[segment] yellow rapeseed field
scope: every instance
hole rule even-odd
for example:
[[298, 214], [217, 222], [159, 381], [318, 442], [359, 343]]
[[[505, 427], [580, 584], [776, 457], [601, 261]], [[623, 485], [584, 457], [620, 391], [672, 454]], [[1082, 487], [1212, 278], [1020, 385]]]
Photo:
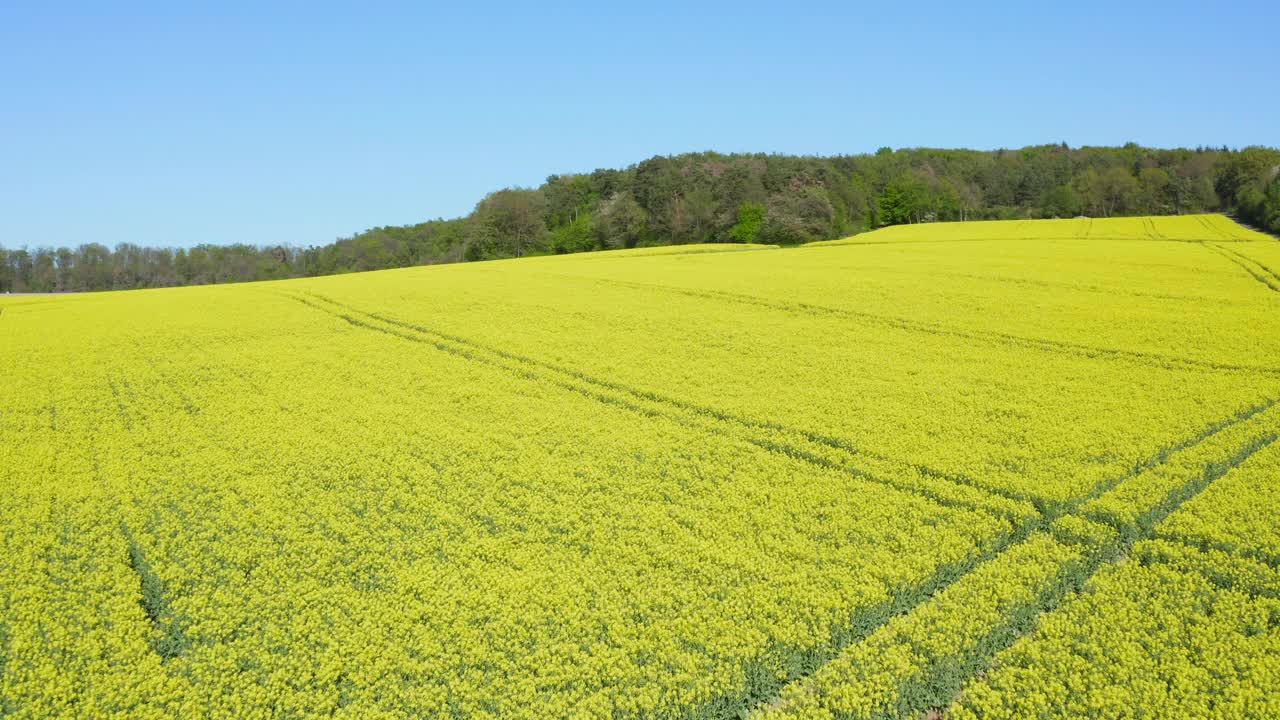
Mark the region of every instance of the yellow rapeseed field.
[[902, 226], [804, 247], [682, 246], [405, 269], [304, 280], [0, 300], [0, 718], [624, 718], [1143, 717], [1274, 718], [1280, 711], [1280, 285], [1280, 242], [1216, 216], [954, 223]]

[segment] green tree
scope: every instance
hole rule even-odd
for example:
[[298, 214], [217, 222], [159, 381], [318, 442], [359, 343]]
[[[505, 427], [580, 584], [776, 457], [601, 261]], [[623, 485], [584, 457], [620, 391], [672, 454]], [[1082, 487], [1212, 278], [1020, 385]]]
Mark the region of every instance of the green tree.
[[1071, 185], [1062, 185], [1048, 191], [1040, 200], [1041, 211], [1043, 216], [1065, 218], [1074, 217], [1080, 214], [1082, 207], [1081, 197]]
[[594, 216], [593, 228], [601, 246], [608, 248], [629, 248], [637, 246], [649, 230], [649, 215], [634, 197], [628, 191], [616, 194], [601, 204]]
[[1173, 204], [1170, 195], [1171, 180], [1168, 172], [1158, 167], [1144, 167], [1139, 171], [1138, 180], [1140, 189], [1139, 196], [1139, 209], [1145, 213], [1162, 214], [1168, 212]]
[[584, 212], [579, 214], [571, 221], [552, 230], [548, 236], [547, 245], [551, 251], [558, 254], [582, 252], [592, 250], [598, 247], [597, 237], [594, 231], [592, 213]]
[[922, 217], [928, 210], [928, 190], [924, 183], [915, 175], [909, 174], [888, 183], [877, 200], [878, 218], [881, 226], [901, 224], [921, 221]]
[[756, 242], [766, 218], [766, 208], [762, 203], [744, 202], [739, 205], [737, 216], [737, 223], [728, 231], [727, 236], [730, 242], [741, 243], [752, 243]]
[[542, 189], [545, 199], [545, 207], [544, 212], [547, 228], [553, 230], [558, 227], [575, 222], [583, 212], [588, 212], [596, 198], [590, 175], [553, 175], [548, 178]]
[[1275, 231], [1280, 222], [1280, 149], [1155, 149], [1138, 146], [1076, 148], [1055, 144], [1011, 150], [883, 149], [873, 154], [830, 157], [704, 153], [652, 157], [629, 167], [550, 177], [539, 189], [505, 189], [484, 198], [468, 216], [375, 228], [307, 248], [214, 244], [179, 250], [122, 244], [110, 250], [93, 242], [73, 248], [7, 250], [0, 254], [0, 281], [5, 289], [95, 290], [306, 276], [552, 251], [569, 252], [644, 244], [717, 241], [794, 243], [839, 237], [853, 230], [905, 222], [993, 218], [1200, 212], [1223, 208], [1253, 225]]
[[546, 230], [542, 214], [546, 202], [541, 191], [516, 188], [501, 190], [490, 194], [480, 201], [471, 219], [467, 251], [467, 259], [478, 259], [490, 257], [519, 257], [541, 249]]
[[1117, 214], [1124, 214], [1136, 205], [1140, 189], [1137, 179], [1127, 170], [1121, 167], [1113, 167], [1100, 174], [1090, 167], [1080, 178], [1081, 192], [1086, 208], [1091, 215], [1107, 217]]
[[673, 235], [672, 240], [676, 243], [699, 243], [708, 241], [715, 229], [715, 221], [717, 214], [717, 206], [714, 194], [707, 187], [695, 187], [675, 198], [676, 209], [672, 225]]
[[821, 186], [807, 183], [798, 178], [785, 190], [770, 196], [766, 209], [765, 221], [758, 236], [761, 241], [774, 244], [798, 244], [828, 237], [832, 233], [835, 217], [835, 212], [828, 196]]

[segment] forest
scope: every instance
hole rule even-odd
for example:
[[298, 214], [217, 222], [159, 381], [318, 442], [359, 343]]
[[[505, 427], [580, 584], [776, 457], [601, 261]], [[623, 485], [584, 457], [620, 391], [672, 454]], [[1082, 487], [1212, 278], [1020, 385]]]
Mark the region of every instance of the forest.
[[1160, 149], [1137, 146], [1071, 148], [1064, 143], [996, 151], [882, 148], [875, 153], [826, 157], [703, 152], [650, 158], [626, 168], [550, 176], [538, 188], [508, 188], [489, 193], [466, 217], [431, 220], [413, 225], [376, 227], [329, 243], [304, 247], [236, 243], [199, 245], [188, 248], [156, 248], [121, 242], [113, 248], [88, 238], [67, 238], [57, 247], [0, 246], [0, 292], [67, 292], [176, 286], [315, 276], [407, 266], [667, 244], [755, 242], [788, 245], [847, 236], [888, 225], [985, 219], [1166, 215], [1212, 211], [1225, 212], [1261, 230], [1280, 234], [1280, 150], [1272, 147]]

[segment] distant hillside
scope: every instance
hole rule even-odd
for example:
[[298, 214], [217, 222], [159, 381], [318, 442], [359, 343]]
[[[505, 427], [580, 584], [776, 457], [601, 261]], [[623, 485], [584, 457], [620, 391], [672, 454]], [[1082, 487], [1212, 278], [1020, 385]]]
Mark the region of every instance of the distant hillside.
[[71, 239], [62, 248], [0, 249], [0, 292], [56, 292], [184, 285], [323, 275], [384, 268], [529, 255], [668, 244], [750, 242], [788, 245], [849, 236], [868, 229], [900, 224], [957, 220], [1178, 214], [1226, 211], [1261, 229], [1280, 233], [1280, 150], [1261, 146], [1242, 149], [1155, 149], [1138, 146], [1069, 148], [1064, 144], [991, 151], [883, 148], [873, 154], [828, 157], [703, 153], [654, 157], [626, 168], [553, 176], [537, 188], [508, 188], [489, 194], [466, 217], [395, 227], [377, 227], [330, 244], [305, 248], [207, 244], [189, 249], [145, 248], [125, 243], [113, 248]]

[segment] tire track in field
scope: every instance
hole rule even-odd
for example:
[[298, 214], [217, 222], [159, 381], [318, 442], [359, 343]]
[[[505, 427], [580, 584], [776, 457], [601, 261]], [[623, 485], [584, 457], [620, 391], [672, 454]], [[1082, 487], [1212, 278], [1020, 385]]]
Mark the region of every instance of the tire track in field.
[[[1135, 544], [1158, 535], [1153, 527], [1249, 457], [1275, 441], [1275, 433], [1251, 433], [1226, 460], [1207, 460], [1201, 463], [1202, 472], [1184, 474], [1185, 481], [1177, 487], [1167, 490], [1162, 498], [1156, 498], [1135, 528], [1100, 520], [1080, 511], [1081, 506], [1168, 460], [1176, 451], [1189, 450], [1216, 434], [1248, 421], [1280, 404], [1280, 397], [1259, 404], [1210, 425], [1200, 434], [1173, 445], [1127, 476], [1098, 486], [1086, 496], [1071, 502], [1049, 517], [1042, 527], [1065, 545], [1082, 544], [1068, 533], [1066, 538], [1055, 520], [1073, 517], [1091, 522], [1105, 522], [1116, 530], [1116, 541], [1097, 546], [1087, 557], [1084, 573], [1064, 575], [1060, 583], [1044, 591], [1034, 613], [1026, 617], [1019, 616], [1011, 625], [994, 627], [988, 635], [978, 639], [974, 646], [986, 649], [960, 658], [944, 656], [924, 671], [924, 678], [914, 677], [904, 678], [902, 688], [912, 687], [919, 691], [921, 686], [934, 694], [917, 697], [907, 714], [874, 714], [867, 717], [907, 717], [938, 709], [948, 704], [968, 679], [984, 671], [999, 653], [1034, 628], [1037, 618], [1054, 609], [1072, 592], [1079, 590], [1105, 564], [1124, 557]], [[964, 669], [967, 674], [955, 675], [956, 667]]]
[[1255, 258], [1233, 249], [1229, 248], [1223, 245], [1216, 246], [1221, 250], [1237, 257], [1260, 270], [1273, 281], [1280, 283], [1280, 274]]
[[1166, 239], [1163, 235], [1158, 232], [1152, 219], [1148, 217], [1144, 219], [1144, 223], [1149, 238], [1156, 240], [1162, 240]]
[[132, 388], [127, 378], [120, 376], [118, 382], [113, 375], [109, 375], [107, 380], [116, 414], [127, 431], [133, 431], [133, 419], [129, 407], [133, 404], [132, 397]]
[[[1039, 618], [1057, 609], [1073, 593], [1083, 590], [1094, 576], [1106, 566], [1126, 557], [1136, 543], [1157, 537], [1153, 527], [1206, 489], [1216, 480], [1277, 439], [1272, 432], [1261, 439], [1249, 439], [1226, 459], [1205, 462], [1201, 473], [1192, 475], [1180, 486], [1170, 490], [1155, 502], [1146, 517], [1150, 524], [1145, 523], [1135, 532], [1126, 532], [1129, 528], [1117, 528], [1117, 540], [1093, 546], [1085, 558], [1083, 572], [1065, 574], [1053, 585], [1043, 591], [1033, 612], [1013, 619], [1011, 624], [994, 626], [982, 637], [972, 638], [974, 650], [934, 657], [932, 664], [913, 674], [898, 678], [899, 687], [887, 689], [891, 696], [881, 709], [874, 709], [855, 717], [865, 718], [916, 717], [929, 712], [936, 714], [953, 703], [968, 681], [990, 669], [998, 654], [1034, 630]], [[786, 700], [781, 696], [757, 706], [756, 711], [787, 709]], [[1089, 520], [1073, 513], [1081, 502], [1072, 502], [1072, 510], [1058, 517], [1072, 516]], [[1075, 540], [1058, 538], [1064, 544], [1077, 544]], [[809, 679], [801, 679], [796, 687], [804, 688]], [[1183, 448], [1192, 448], [1196, 443], [1183, 443]], [[901, 641], [911, 644], [909, 636]], [[1056, 528], [1048, 528], [1057, 537]], [[807, 692], [819, 692], [815, 687]]]
[[[1034, 619], [1056, 607], [1071, 590], [1077, 590], [1104, 564], [1122, 556], [1134, 544], [1152, 533], [1141, 536], [1120, 534], [1120, 540], [1103, 546], [1087, 557], [1086, 572], [1066, 578], [1043, 593], [1034, 613], [1011, 626], [994, 628], [989, 636], [978, 638], [977, 646], [986, 647], [988, 651], [965, 657], [946, 656], [924, 670], [924, 678], [914, 677], [902, 678], [902, 688], [922, 686], [933, 691], [933, 695], [917, 696], [909, 712], [901, 715], [871, 714], [866, 717], [912, 717], [946, 704], [966, 679], [982, 671], [995, 655], [1034, 627]], [[1244, 422], [1280, 403], [1277, 397], [1210, 425], [1201, 433], [1170, 446], [1167, 451], [1155, 455], [1127, 475], [1099, 485], [1086, 495], [1063, 505], [1030, 528], [1019, 541], [1009, 543], [1004, 551], [994, 554], [974, 566], [965, 577], [969, 577], [987, 563], [1008, 555], [1012, 549], [1030, 541], [1037, 530], [1045, 530], [1065, 544], [1079, 544], [1075, 539], [1062, 539], [1054, 521], [1075, 515], [1080, 506], [1167, 460], [1175, 451], [1188, 450], [1218, 433]], [[1274, 440], [1274, 435], [1269, 435], [1261, 445], [1251, 440], [1226, 463], [1211, 461], [1205, 463], [1205, 472], [1166, 494], [1165, 499], [1155, 503], [1152, 522], [1158, 522], [1225, 473]], [[755, 710], [777, 709], [781, 696], [775, 696], [773, 700], [760, 703]], [[957, 663], [969, 672], [957, 678], [954, 673]], [[806, 677], [789, 684], [803, 684], [810, 680]], [[951, 681], [950, 686], [944, 683], [948, 676]], [[927, 597], [917, 608], [929, 602]], [[939, 686], [950, 692], [938, 692]], [[964, 583], [963, 576], [956, 583]]]
[[1142, 351], [1100, 347], [1066, 341], [1036, 338], [992, 331], [964, 330], [940, 324], [900, 317], [794, 301], [778, 300], [754, 295], [715, 290], [698, 290], [654, 283], [588, 277], [561, 273], [546, 273], [555, 276], [671, 293], [711, 300], [724, 300], [802, 315], [844, 317], [872, 325], [999, 344], [1011, 345], [1051, 352], [1070, 354], [1098, 359], [1117, 357], [1163, 368], [1180, 367], [1196, 370], [1255, 373], [1280, 376], [1280, 367], [1245, 365], [1202, 360]]
[[[406, 330], [435, 336], [443, 340], [493, 354], [519, 364], [536, 366], [570, 379], [631, 396], [641, 400], [673, 407], [681, 411], [739, 427], [751, 428], [767, 434], [772, 433], [791, 439], [791, 443], [766, 440], [766, 449], [801, 455], [827, 466], [831, 465], [830, 459], [816, 459], [802, 449], [805, 445], [825, 448], [847, 459], [855, 455], [895, 465], [898, 469], [909, 468], [929, 477], [938, 478], [1013, 502], [1036, 503], [1040, 498], [1026, 496], [1000, 488], [987, 486], [963, 474], [941, 470], [925, 464], [905, 461], [854, 445], [846, 440], [822, 433], [738, 414], [594, 376], [574, 368], [516, 353], [466, 338], [407, 322], [382, 313], [369, 313], [314, 293], [308, 294], [345, 309]], [[863, 477], [874, 479], [874, 474], [859, 473]]]
[[[1203, 242], [1202, 246], [1215, 252], [1240, 267], [1256, 280], [1275, 292], [1280, 292], [1280, 276], [1267, 277], [1270, 272], [1263, 266], [1242, 255], [1229, 251], [1215, 243]], [[1252, 266], [1255, 264], [1264, 271], [1260, 272]]]
[[[1039, 236], [1033, 238], [1019, 237], [982, 237], [908, 240], [838, 240], [816, 241], [800, 246], [805, 249], [828, 249], [869, 246], [899, 245], [904, 246], [980, 242], [1017, 242], [1028, 243], [1044, 241], [1083, 241], [1128, 242], [1143, 243], [1162, 242], [1192, 244], [1205, 242], [1201, 239], [1164, 237], [1154, 238], [1144, 238], [1121, 235], [1089, 235], [1061, 235]], [[1239, 242], [1228, 238], [1225, 242]]]
[[[575, 369], [511, 352], [411, 323], [383, 314], [366, 312], [312, 292], [306, 292], [310, 297], [330, 304], [346, 312], [353, 312], [398, 328], [399, 332], [408, 331], [432, 338], [431, 344], [451, 343], [473, 349], [461, 355], [477, 361], [476, 352], [490, 353], [516, 365], [509, 368], [528, 377], [543, 378], [527, 371], [529, 366], [542, 368], [569, 380], [630, 396], [635, 401], [649, 402], [674, 408], [682, 413], [671, 416], [678, 420], [686, 413], [724, 423], [731, 427], [750, 428], [791, 438], [790, 443], [768, 439], [754, 444], [829, 467], [833, 464], [830, 459], [814, 456], [803, 446], [819, 446], [838, 453], [847, 458], [857, 455], [911, 470], [1011, 502], [1033, 504], [1041, 514], [1072, 502], [1048, 502], [1037, 496], [1026, 496], [996, 487], [990, 487], [960, 473], [952, 473], [921, 464], [908, 462], [859, 448], [841, 439], [772, 422], [742, 416], [592, 376]], [[1207, 425], [1197, 434], [1163, 446], [1134, 464], [1129, 474], [1102, 481], [1080, 498], [1080, 502], [1096, 497], [1131, 476], [1163, 463], [1170, 455], [1188, 448], [1217, 433], [1267, 410], [1280, 402], [1278, 397], [1264, 400]], [[337, 315], [354, 324], [360, 324], [359, 320], [326, 308], [299, 296], [283, 293], [293, 299], [322, 311]], [[886, 484], [892, 484], [871, 474], [847, 467], [862, 477]]]
[[[1207, 489], [1216, 481], [1257, 453], [1267, 448], [1278, 439], [1274, 432], [1261, 437], [1248, 440], [1227, 458], [1206, 463], [1201, 474], [1193, 476], [1182, 485], [1172, 490], [1146, 514], [1144, 521], [1135, 533], [1125, 533], [1132, 528], [1118, 527], [1122, 539], [1117, 544], [1104, 548], [1090, 559], [1090, 567], [1085, 577], [1068, 589], [1072, 592], [1084, 591], [1089, 581], [1106, 566], [1128, 557], [1136, 544], [1144, 540], [1163, 539], [1156, 526]], [[1035, 623], [1028, 623], [1027, 630], [988, 655], [969, 677], [973, 677], [990, 669], [998, 654], [1034, 629]], [[1058, 609], [1069, 593], [1058, 594], [1057, 602], [1042, 608], [1037, 618]], [[953, 692], [958, 693], [962, 687], [956, 687]]]
[[1243, 254], [1244, 253], [1238, 253], [1243, 257], [1248, 257], [1256, 265], [1263, 270], [1278, 282], [1280, 282], [1280, 273], [1274, 270], [1256, 259]]
[[[986, 282], [1070, 290], [1074, 292], [1098, 294], [1112, 297], [1120, 295], [1186, 302], [1223, 304], [1228, 305], [1234, 302], [1228, 299], [1191, 295], [1182, 295], [1131, 290], [1118, 287], [1105, 287], [1098, 285], [1083, 285], [1067, 282], [1019, 277], [1009, 275], [970, 273], [941, 270], [931, 270], [924, 272], [918, 270], [879, 266], [874, 266], [875, 271], [879, 273], [887, 272], [917, 278], [929, 276], [943, 276], [977, 280]], [[853, 265], [841, 269], [854, 269]]]
[[[306, 293], [315, 300], [285, 293], [290, 298], [361, 328], [387, 333], [411, 341], [429, 344], [444, 352], [500, 368], [532, 380], [549, 383], [596, 400], [652, 416], [662, 416], [693, 428], [720, 434], [728, 432], [750, 444], [818, 466], [843, 472], [858, 478], [926, 497], [944, 506], [981, 511], [1016, 520], [1035, 514], [1034, 499], [982, 485], [967, 477], [918, 464], [907, 463], [865, 451], [836, 438], [710, 408], [591, 376], [585, 373], [416, 325], [383, 314], [365, 312], [314, 293]], [[892, 478], [893, 472], [914, 471], [925, 479], [915, 482]], [[321, 306], [318, 301], [331, 304], [333, 309]]]
[[152, 568], [147, 559], [146, 554], [126, 523], [122, 519], [120, 529], [127, 551], [129, 568], [138, 576], [140, 592], [139, 604], [154, 631], [148, 641], [153, 651], [165, 662], [185, 654], [192, 644], [187, 632], [188, 620], [176, 614], [170, 604], [170, 591], [162, 579]]
[[1239, 240], [1225, 230], [1216, 226], [1204, 215], [1198, 215], [1197, 218], [1200, 224], [1206, 228], [1212, 237], [1205, 238], [1204, 241], [1215, 240], [1234, 242]]
[[[1246, 546], [1237, 541], [1229, 539], [1217, 539], [1188, 530], [1162, 529], [1156, 526], [1171, 513], [1166, 513], [1156, 519], [1141, 518], [1142, 525], [1148, 533], [1158, 539], [1181, 544], [1201, 552], [1216, 550], [1239, 559], [1253, 560], [1276, 570], [1280, 570], [1280, 554], [1264, 548]], [[1280, 438], [1280, 428], [1256, 439], [1257, 447], [1250, 454], [1261, 450]], [[1235, 461], [1227, 470], [1232, 469], [1241, 463]]]
[[[1010, 548], [1021, 545], [1037, 530], [1052, 529], [1053, 521], [1071, 514], [1086, 502], [1100, 496], [1122, 483], [1166, 462], [1174, 453], [1191, 448], [1222, 431], [1244, 422], [1279, 403], [1279, 398], [1263, 402], [1206, 425], [1201, 432], [1165, 446], [1134, 466], [1130, 471], [1099, 483], [1087, 493], [1072, 500], [1044, 508], [1040, 514], [1013, 526], [1013, 531], [997, 539], [984, 551], [977, 554], [966, 563], [942, 567], [916, 587], [901, 591], [890, 606], [867, 609], [854, 618], [849, 627], [859, 631], [846, 633], [847, 643], [824, 649], [827, 657], [836, 657], [847, 647], [863, 640], [898, 615], [912, 612], [937, 594], [962, 581], [977, 569], [1004, 555]], [[432, 345], [443, 351], [488, 364], [496, 365], [527, 378], [552, 384], [641, 414], [663, 416], [694, 428], [716, 432], [719, 428], [709, 423], [691, 423], [667, 410], [659, 409], [607, 395], [577, 383], [540, 374], [520, 363], [512, 367], [481, 357], [475, 351], [430, 337], [435, 333], [406, 323], [400, 327], [376, 316], [313, 294], [314, 300], [288, 293], [280, 293], [305, 305], [342, 319], [355, 326], [382, 332], [415, 342]], [[808, 457], [806, 452], [794, 453], [738, 435], [742, 439], [767, 449], [780, 450], [796, 459], [849, 472], [855, 476], [927, 497], [919, 488], [905, 487], [831, 464], [821, 457]], [[776, 696], [785, 683], [778, 680], [764, 695]], [[709, 707], [721, 707], [735, 699], [718, 698], [709, 703]], [[762, 688], [756, 687], [746, 693], [748, 698], [760, 698]], [[947, 507], [967, 507], [962, 504], [930, 498]], [[373, 322], [354, 317], [351, 313], [362, 313]], [[333, 303], [338, 309], [322, 307], [321, 302]], [[804, 682], [812, 673], [790, 681]], [[758, 706], [753, 699], [746, 707]], [[375, 321], [391, 327], [377, 327]], [[458, 345], [468, 341], [458, 338]], [[575, 378], [578, 373], [566, 371]], [[521, 357], [508, 353], [511, 358]]]
[[169, 374], [163, 371], [152, 357], [144, 353], [142, 357], [152, 368], [166, 388], [181, 401], [181, 406], [184, 412], [191, 416], [195, 416], [201, 414], [201, 408], [181, 387], [178, 381]]
[[[5, 679], [10, 656], [12, 655], [10, 636], [7, 623], [0, 621], [0, 684]], [[2, 695], [0, 695], [0, 717], [7, 717], [11, 713], [15, 713], [18, 708], [10, 705], [9, 701]], [[10, 611], [6, 608], [6, 616], [10, 615]], [[10, 570], [6, 567], [6, 573]]]

